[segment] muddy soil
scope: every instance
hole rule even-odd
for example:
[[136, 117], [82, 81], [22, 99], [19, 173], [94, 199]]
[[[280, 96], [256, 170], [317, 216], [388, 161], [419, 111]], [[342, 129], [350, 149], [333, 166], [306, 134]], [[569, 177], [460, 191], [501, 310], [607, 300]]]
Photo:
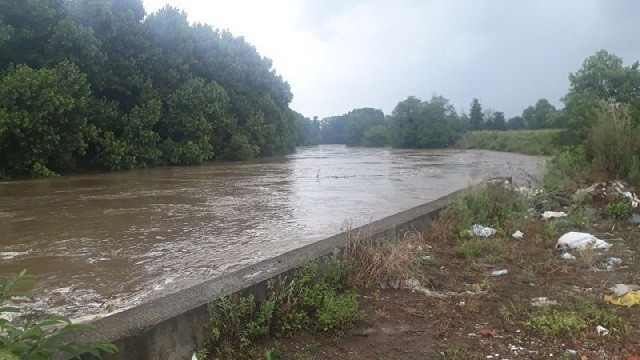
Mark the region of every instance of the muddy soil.
[[[563, 251], [555, 249], [556, 235], [546, 234], [547, 220], [538, 219], [525, 226], [523, 239], [515, 240], [508, 234], [501, 235], [505, 245], [504, 253], [496, 259], [495, 254], [468, 258], [460, 255], [458, 243], [447, 240], [430, 240], [427, 259], [415, 276], [430, 293], [407, 289], [381, 289], [377, 287], [359, 290], [363, 318], [342, 336], [330, 337], [323, 334], [302, 333], [290, 339], [277, 339], [276, 345], [290, 359], [544, 359], [551, 358], [574, 359], [640, 359], [640, 306], [620, 306], [604, 302], [603, 295], [612, 293], [609, 288], [617, 283], [640, 284], [640, 259], [637, 252], [640, 241], [640, 230], [633, 225], [620, 225], [605, 221], [589, 227], [590, 232], [602, 239], [620, 238], [607, 250], [572, 251], [576, 260], [561, 259]], [[586, 327], [575, 333], [560, 332], [551, 334], [553, 323], [535, 326], [531, 324], [532, 314], [541, 314], [541, 307], [533, 305], [533, 299], [542, 297], [557, 305], [548, 305], [549, 314], [576, 304], [572, 311], [587, 323]], [[598, 333], [599, 322], [616, 324], [617, 328], [607, 328], [608, 334]], [[508, 269], [508, 274], [495, 277], [490, 273], [499, 269]], [[582, 301], [594, 305], [597, 310], [587, 310]], [[620, 258], [621, 262], [607, 265], [609, 258]], [[618, 322], [609, 320], [609, 316], [617, 317]]]

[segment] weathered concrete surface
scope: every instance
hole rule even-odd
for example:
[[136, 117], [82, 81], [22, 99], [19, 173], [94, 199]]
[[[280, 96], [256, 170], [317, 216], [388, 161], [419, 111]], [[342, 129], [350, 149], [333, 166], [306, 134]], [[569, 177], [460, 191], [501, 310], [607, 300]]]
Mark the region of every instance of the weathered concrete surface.
[[348, 234], [366, 234], [370, 236], [382, 236], [389, 232], [402, 233], [413, 230], [423, 231], [429, 220], [436, 216], [443, 207], [465, 190], [461, 190], [429, 203], [393, 215], [352, 230], [318, 241], [269, 259], [178, 292], [95, 321], [93, 330], [78, 334], [75, 341], [106, 341], [115, 343], [121, 349], [112, 359], [190, 359], [194, 351], [202, 345], [205, 337], [205, 325], [209, 319], [208, 304], [223, 294], [241, 293], [252, 293], [258, 298], [264, 298], [267, 280], [292, 270], [305, 260], [330, 254], [334, 248], [344, 248]]

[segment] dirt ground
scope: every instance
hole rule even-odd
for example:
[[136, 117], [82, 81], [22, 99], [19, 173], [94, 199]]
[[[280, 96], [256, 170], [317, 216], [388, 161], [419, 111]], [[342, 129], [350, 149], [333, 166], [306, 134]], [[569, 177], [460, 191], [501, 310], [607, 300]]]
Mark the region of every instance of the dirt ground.
[[[552, 358], [640, 360], [640, 306], [618, 306], [604, 301], [603, 297], [615, 283], [640, 284], [640, 259], [637, 252], [640, 241], [640, 230], [633, 225], [621, 226], [605, 220], [587, 228], [600, 239], [617, 239], [609, 250], [570, 251], [577, 259], [569, 260], [561, 258], [562, 251], [555, 248], [558, 235], [545, 233], [549, 220], [537, 219], [524, 226], [522, 239], [513, 239], [510, 234], [496, 235], [504, 245], [498, 255], [490, 251], [471, 257], [461, 256], [460, 243], [444, 239], [426, 239], [425, 260], [415, 275], [424, 289], [382, 289], [378, 286], [359, 290], [363, 318], [342, 337], [302, 333], [290, 339], [277, 339], [277, 346], [285, 351], [286, 358], [299, 359], [542, 359]], [[562, 331], [562, 322], [571, 322], [574, 315], [587, 325], [575, 332]], [[538, 307], [533, 299], [546, 296], [548, 303], [558, 304]], [[492, 271], [507, 268], [508, 274], [501, 276], [491, 276]], [[551, 318], [557, 311], [567, 316], [562, 318]], [[607, 329], [607, 334], [597, 332], [599, 325]], [[606, 265], [610, 258], [618, 258], [622, 260]], [[543, 322], [533, 325], [533, 315]]]

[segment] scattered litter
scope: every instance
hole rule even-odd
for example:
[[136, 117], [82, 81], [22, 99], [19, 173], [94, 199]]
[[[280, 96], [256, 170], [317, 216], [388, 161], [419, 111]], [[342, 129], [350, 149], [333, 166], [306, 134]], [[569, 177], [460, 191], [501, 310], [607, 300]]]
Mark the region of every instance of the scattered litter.
[[199, 360], [197, 354], [198, 353], [193, 353], [192, 358], [191, 356], [191, 360]]
[[631, 291], [639, 290], [640, 286], [636, 285], [622, 284], [616, 284], [612, 287], [608, 289], [612, 291], [613, 291], [615, 296], [622, 296]]
[[583, 200], [589, 195], [595, 192], [599, 184], [594, 184], [590, 186], [589, 187], [576, 190], [576, 191], [573, 196], [573, 200], [577, 202], [581, 202]]
[[640, 286], [636, 285], [620, 284], [616, 284], [610, 290], [615, 294], [611, 295], [604, 295], [604, 300], [612, 304], [617, 305], [626, 306], [630, 307], [631, 306], [640, 304]]
[[557, 245], [558, 248], [569, 248], [581, 250], [592, 249], [609, 249], [612, 245], [595, 237], [595, 236], [588, 233], [576, 232], [568, 232], [560, 237], [558, 240]]
[[599, 335], [604, 336], [609, 334], [609, 330], [599, 325], [598, 325], [596, 329]]
[[630, 200], [631, 205], [633, 208], [637, 208], [640, 203], [640, 199], [633, 193], [629, 191], [624, 191], [624, 187], [622, 183], [619, 181], [614, 181], [612, 184], [613, 188], [621, 195], [626, 198]]
[[531, 305], [533, 306], [540, 307], [558, 305], [557, 301], [553, 300], [550, 300], [546, 297], [539, 297], [531, 299]]
[[504, 269], [500, 270], [492, 271], [491, 276], [495, 277], [502, 276], [508, 274], [508, 270], [506, 269]]
[[515, 239], [522, 239], [524, 234], [524, 233], [519, 230], [518, 230], [512, 234], [512, 237]]
[[621, 258], [613, 257], [608, 257], [606, 261], [607, 269], [610, 269], [616, 266], [618, 266], [622, 264], [622, 260]]
[[480, 335], [486, 337], [496, 337], [497, 335], [498, 334], [494, 331], [489, 329], [482, 329], [477, 333]]
[[453, 296], [478, 295], [486, 293], [484, 291], [480, 291], [476, 292], [472, 291], [465, 291], [460, 293], [449, 291], [445, 291], [439, 292], [430, 290], [422, 286], [418, 280], [413, 277], [401, 282], [395, 279], [388, 279], [385, 281], [380, 281], [379, 286], [383, 289], [390, 288], [394, 288], [398, 289], [400, 288], [407, 289], [424, 293], [425, 295], [437, 298], [447, 298]]
[[496, 230], [492, 228], [483, 226], [478, 224], [474, 224], [471, 228], [471, 232], [476, 236], [479, 236], [487, 238], [496, 233]]
[[572, 349], [568, 349], [567, 348], [566, 353], [571, 356], [579, 354], [578, 353], [578, 351]]
[[567, 260], [576, 260], [576, 256], [573, 255], [567, 252], [566, 252], [561, 255], [561, 257], [562, 259]]
[[567, 214], [564, 212], [546, 211], [542, 214], [542, 217], [546, 220], [553, 218], [560, 218], [567, 217]]
[[630, 220], [631, 223], [636, 224], [640, 224], [640, 214], [633, 214]]

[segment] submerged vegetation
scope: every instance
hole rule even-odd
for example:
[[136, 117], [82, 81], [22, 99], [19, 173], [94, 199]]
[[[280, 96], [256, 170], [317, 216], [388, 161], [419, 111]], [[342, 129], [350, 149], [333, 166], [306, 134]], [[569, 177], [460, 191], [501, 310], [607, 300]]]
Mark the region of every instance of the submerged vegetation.
[[35, 282], [35, 278], [24, 271], [17, 275], [3, 280], [0, 284], [0, 359], [7, 360], [33, 360], [48, 359], [57, 353], [64, 353], [71, 358], [95, 358], [100, 358], [105, 353], [114, 353], [118, 350], [115, 345], [107, 343], [86, 343], [82, 344], [68, 343], [67, 337], [74, 332], [85, 330], [91, 326], [87, 324], [74, 324], [65, 316], [49, 314], [35, 319], [27, 319], [20, 313], [20, 309], [12, 303], [28, 295], [21, 291]]

